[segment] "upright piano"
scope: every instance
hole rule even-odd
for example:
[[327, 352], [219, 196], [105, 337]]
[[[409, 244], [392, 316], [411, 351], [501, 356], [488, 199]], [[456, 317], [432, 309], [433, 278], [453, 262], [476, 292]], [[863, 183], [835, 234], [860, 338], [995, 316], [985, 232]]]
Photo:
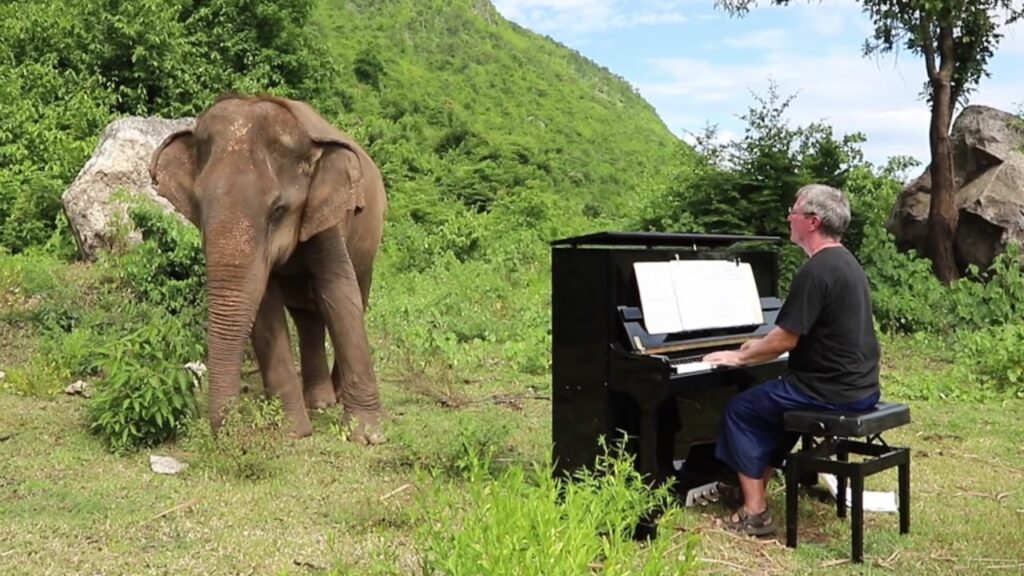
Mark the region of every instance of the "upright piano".
[[[635, 456], [635, 467], [653, 485], [675, 477], [681, 494], [694, 487], [736, 476], [714, 457], [714, 445], [724, 407], [732, 396], [762, 381], [782, 374], [786, 367], [785, 357], [759, 365], [739, 368], [711, 367], [699, 360], [710, 351], [739, 348], [746, 340], [763, 336], [771, 330], [779, 310], [777, 238], [761, 236], [604, 232], [552, 241], [552, 435], [556, 473], [562, 475], [593, 466], [602, 451], [598, 438], [604, 437], [606, 446], [622, 445]], [[634, 263], [676, 260], [711, 259], [750, 263], [764, 320], [761, 324], [662, 334], [647, 331]]]

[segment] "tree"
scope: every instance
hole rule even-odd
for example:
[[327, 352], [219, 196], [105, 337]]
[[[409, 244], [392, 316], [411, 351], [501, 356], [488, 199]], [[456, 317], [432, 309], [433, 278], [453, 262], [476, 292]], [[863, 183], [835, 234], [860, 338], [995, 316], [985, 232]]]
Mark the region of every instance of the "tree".
[[[928, 230], [928, 249], [935, 275], [946, 284], [958, 277], [960, 271], [955, 262], [953, 246], [958, 220], [958, 211], [955, 205], [952, 155], [949, 135], [954, 107], [965, 102], [970, 92], [987, 73], [986, 66], [1003, 35], [998, 30], [1024, 16], [1024, 2], [1012, 0], [859, 0], [864, 13], [870, 17], [874, 28], [872, 36], [865, 41], [864, 54], [887, 53], [902, 48], [923, 57], [927, 75], [923, 93], [931, 107], [929, 137], [931, 158], [930, 173], [932, 186]], [[758, 0], [716, 0], [716, 5], [735, 15], [745, 15]], [[770, 0], [775, 5], [788, 5], [790, 0]]]

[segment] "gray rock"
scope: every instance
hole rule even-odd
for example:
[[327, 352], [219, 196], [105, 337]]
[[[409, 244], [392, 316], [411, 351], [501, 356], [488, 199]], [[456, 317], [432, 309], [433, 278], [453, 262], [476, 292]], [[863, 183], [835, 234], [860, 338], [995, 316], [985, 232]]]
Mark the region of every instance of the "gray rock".
[[91, 396], [89, 384], [83, 380], [78, 380], [67, 386], [64, 391], [66, 395], [75, 395], [87, 398]]
[[[959, 210], [959, 222], [955, 243], [955, 251], [958, 263], [962, 268], [974, 264], [985, 270], [1010, 241], [1024, 242], [1024, 152], [1024, 131], [1019, 127], [1020, 119], [1015, 115], [985, 106], [967, 106], [958, 117], [951, 128], [955, 187], [955, 202]], [[925, 254], [927, 248], [927, 223], [930, 204], [931, 182], [930, 173], [926, 170], [902, 190], [885, 226], [894, 236], [900, 250], [915, 249]]]
[[[115, 192], [121, 190], [130, 195], [144, 196], [152, 200], [168, 212], [177, 215], [170, 203], [159, 197], [151, 184], [148, 169], [152, 153], [167, 136], [178, 130], [191, 127], [195, 121], [191, 118], [169, 120], [158, 118], [127, 117], [113, 122], [107, 126], [92, 156], [62, 196], [62, 202], [81, 255], [85, 260], [95, 260], [99, 251], [110, 248], [113, 238], [113, 225], [119, 222], [128, 223], [126, 206], [114, 198]], [[132, 231], [129, 235], [129, 241], [140, 241], [139, 233]]]
[[188, 468], [188, 464], [179, 461], [172, 457], [166, 456], [150, 455], [150, 465], [152, 471], [158, 474], [171, 475], [177, 474]]

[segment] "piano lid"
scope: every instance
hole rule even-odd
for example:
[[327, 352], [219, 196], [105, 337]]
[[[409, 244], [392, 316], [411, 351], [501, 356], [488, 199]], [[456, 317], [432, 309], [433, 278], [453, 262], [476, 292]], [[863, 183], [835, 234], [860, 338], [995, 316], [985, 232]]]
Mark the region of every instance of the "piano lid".
[[571, 246], [648, 247], [681, 247], [714, 248], [726, 247], [741, 243], [758, 242], [779, 243], [783, 239], [773, 236], [679, 233], [649, 232], [612, 232], [606, 231], [586, 235], [555, 240], [550, 243], [551, 246]]

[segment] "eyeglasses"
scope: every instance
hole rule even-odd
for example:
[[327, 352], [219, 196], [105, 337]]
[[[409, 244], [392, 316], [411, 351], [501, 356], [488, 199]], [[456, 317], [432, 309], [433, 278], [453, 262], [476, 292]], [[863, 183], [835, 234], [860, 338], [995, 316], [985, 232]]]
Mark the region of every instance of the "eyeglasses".
[[817, 213], [812, 211], [798, 211], [793, 208], [795, 207], [788, 207], [788, 215], [798, 214], [806, 216], [817, 216]]

